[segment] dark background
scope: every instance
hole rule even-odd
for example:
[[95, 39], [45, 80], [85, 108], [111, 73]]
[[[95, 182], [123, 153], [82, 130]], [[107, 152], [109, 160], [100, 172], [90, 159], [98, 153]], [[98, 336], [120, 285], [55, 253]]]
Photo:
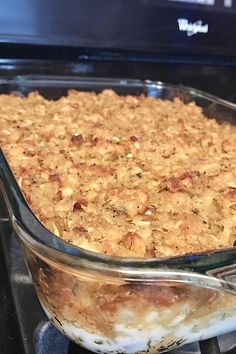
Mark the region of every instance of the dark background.
[[[215, 6], [197, 5], [188, 3], [164, 0], [49, 0], [0, 0], [0, 42], [8, 43], [69, 46], [86, 49], [98, 49], [120, 51], [124, 50], [150, 53], [167, 54], [182, 54], [236, 56], [235, 36], [236, 28], [235, 14], [236, 8], [234, 1], [232, 8], [225, 8], [223, 0], [215, 0]], [[191, 23], [200, 20], [209, 25], [209, 34], [198, 33], [190, 37], [184, 32], [178, 30], [177, 18], [187, 18]]]

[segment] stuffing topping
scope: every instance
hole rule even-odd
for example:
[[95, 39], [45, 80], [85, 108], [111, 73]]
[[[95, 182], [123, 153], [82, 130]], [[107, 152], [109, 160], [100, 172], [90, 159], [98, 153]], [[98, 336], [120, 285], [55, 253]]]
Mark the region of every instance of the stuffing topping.
[[42, 223], [59, 237], [78, 246], [97, 252], [124, 257], [164, 257], [227, 247], [235, 245], [236, 237], [236, 128], [229, 124], [219, 124], [216, 120], [206, 118], [201, 109], [193, 103], [185, 104], [180, 100], [166, 101], [142, 95], [136, 97], [130, 96], [120, 96], [111, 90], [106, 90], [100, 93], [69, 91], [68, 96], [51, 102], [35, 92], [26, 97], [19, 97], [12, 95], [0, 95], [0, 143], [29, 205]]

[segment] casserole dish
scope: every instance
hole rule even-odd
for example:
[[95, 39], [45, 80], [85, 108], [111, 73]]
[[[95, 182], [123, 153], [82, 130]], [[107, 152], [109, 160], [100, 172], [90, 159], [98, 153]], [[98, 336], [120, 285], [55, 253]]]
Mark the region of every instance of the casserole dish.
[[[168, 258], [142, 259], [120, 258], [91, 252], [67, 243], [50, 232], [39, 222], [28, 206], [2, 152], [0, 156], [0, 185], [15, 232], [20, 238], [39, 299], [46, 313], [57, 328], [77, 343], [94, 352], [101, 353], [152, 353], [168, 351], [182, 345], [228, 332], [236, 328], [236, 250], [232, 248]], [[35, 90], [50, 99], [60, 98], [70, 88], [98, 92], [109, 87], [120, 94], [143, 94], [165, 99], [171, 99], [178, 97], [185, 102], [195, 101], [197, 105], [202, 107], [205, 115], [222, 121], [227, 120], [233, 124], [236, 117], [236, 106], [232, 104], [195, 90], [156, 82], [128, 80], [86, 79], [51, 77], [20, 77], [4, 82], [7, 93], [16, 92], [24, 95]]]

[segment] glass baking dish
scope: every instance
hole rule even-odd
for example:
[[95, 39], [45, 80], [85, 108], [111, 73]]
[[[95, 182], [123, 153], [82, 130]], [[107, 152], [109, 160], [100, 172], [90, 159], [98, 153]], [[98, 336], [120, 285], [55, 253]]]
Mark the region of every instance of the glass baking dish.
[[[28, 206], [1, 150], [0, 152], [0, 188], [6, 204], [13, 227], [21, 242], [30, 272], [41, 304], [48, 317], [60, 331], [82, 346], [96, 353], [153, 353], [167, 351], [189, 343], [236, 330], [236, 249], [232, 248], [168, 258], [150, 259], [131, 259], [108, 256], [84, 250], [65, 242], [47, 230], [37, 219]], [[24, 95], [32, 91], [36, 90], [49, 99], [55, 99], [65, 94], [69, 88], [98, 92], [109, 87], [120, 94], [143, 94], [170, 100], [178, 96], [185, 102], [195, 101], [197, 105], [201, 106], [206, 116], [234, 124], [236, 117], [236, 105], [217, 98], [194, 89], [157, 82], [120, 79], [108, 79], [44, 76], [22, 76], [9, 80], [1, 80], [0, 85], [0, 92]]]

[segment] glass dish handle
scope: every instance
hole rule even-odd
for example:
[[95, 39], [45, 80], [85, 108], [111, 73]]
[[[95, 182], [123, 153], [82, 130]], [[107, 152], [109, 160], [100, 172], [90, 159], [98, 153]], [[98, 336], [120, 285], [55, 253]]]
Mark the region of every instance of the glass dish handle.
[[229, 285], [230, 283], [235, 286], [236, 286], [236, 264], [231, 264], [233, 265], [230, 265], [214, 269], [210, 270], [206, 272], [207, 275], [215, 277], [228, 283]]

